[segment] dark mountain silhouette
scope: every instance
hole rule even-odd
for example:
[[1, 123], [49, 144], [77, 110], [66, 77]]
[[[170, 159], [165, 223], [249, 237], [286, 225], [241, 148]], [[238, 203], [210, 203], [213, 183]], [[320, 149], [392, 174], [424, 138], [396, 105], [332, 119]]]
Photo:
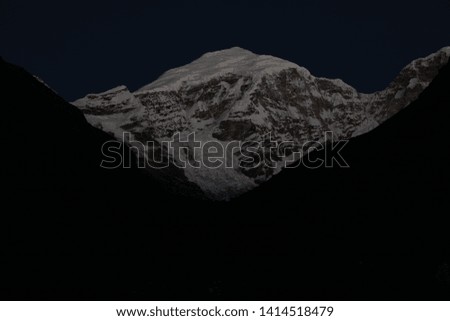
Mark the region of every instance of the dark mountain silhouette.
[[228, 203], [201, 201], [171, 195], [158, 183], [135, 168], [111, 170], [99, 169], [101, 144], [112, 138], [88, 125], [80, 112], [22, 69], [1, 61], [4, 141], [3, 150], [6, 166], [2, 166], [3, 195], [0, 297], [11, 299], [268, 299], [443, 299], [449, 297], [449, 254], [445, 221], [448, 210], [449, 164], [448, 119], [450, 69], [447, 65], [418, 100], [374, 131], [351, 141], [343, 153], [351, 169], [326, 169], [310, 170], [299, 168], [285, 171], [247, 195]]
[[[128, 215], [133, 212], [142, 213], [136, 208], [145, 209], [143, 194], [147, 195], [149, 201], [169, 202], [170, 197], [161, 186], [136, 169], [133, 158], [129, 169], [104, 170], [99, 166], [102, 159], [101, 146], [112, 138], [87, 123], [82, 113], [75, 107], [66, 102], [40, 81], [21, 68], [0, 60], [2, 91], [2, 128], [4, 132], [2, 148], [4, 164], [2, 168], [2, 241], [0, 265], [3, 269], [0, 295], [13, 298], [52, 298], [83, 297], [80, 293], [86, 287], [97, 288], [94, 284], [82, 283], [81, 279], [88, 279], [92, 271], [82, 273], [84, 266], [100, 255], [123, 253], [133, 241], [127, 241], [127, 235], [134, 232], [126, 230], [128, 220], [129, 226], [139, 226], [138, 215]], [[80, 285], [78, 292], [70, 287]], [[64, 266], [65, 258], [72, 263]], [[124, 226], [124, 233], [117, 230]]]

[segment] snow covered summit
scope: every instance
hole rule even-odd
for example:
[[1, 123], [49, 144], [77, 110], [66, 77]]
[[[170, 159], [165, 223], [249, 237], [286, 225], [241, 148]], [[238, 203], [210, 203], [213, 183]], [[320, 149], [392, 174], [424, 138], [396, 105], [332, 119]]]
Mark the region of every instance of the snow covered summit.
[[155, 81], [141, 88], [136, 92], [141, 92], [155, 89], [166, 90], [178, 88], [184, 83], [188, 83], [191, 85], [207, 81], [212, 78], [223, 76], [227, 74], [246, 75], [258, 75], [263, 72], [278, 71], [287, 68], [299, 68], [298, 66], [290, 62], [275, 57], [262, 55], [257, 55], [247, 50], [238, 47], [234, 47], [229, 49], [208, 53], [205, 54], [198, 59], [187, 65], [167, 71]]
[[[267, 55], [259, 55], [237, 47], [209, 53], [187, 65], [167, 71], [155, 81], [132, 93], [124, 86], [99, 94], [91, 94], [74, 102], [85, 114], [89, 122], [121, 140], [123, 132], [129, 132], [134, 140], [160, 142], [169, 139], [178, 132], [184, 137], [194, 132], [201, 142], [213, 141], [225, 145], [231, 141], [263, 141], [268, 132], [276, 142], [292, 141], [301, 146], [306, 141], [321, 141], [325, 131], [332, 131], [337, 138], [350, 138], [369, 131], [414, 101], [436, 76], [440, 68], [447, 63], [450, 55], [450, 46], [427, 57], [416, 60], [404, 68], [396, 78], [385, 90], [371, 94], [358, 93], [354, 88], [340, 80], [313, 77], [306, 69], [288, 61]], [[197, 185], [208, 198], [221, 200], [235, 197], [261, 184], [280, 171], [281, 167], [273, 169], [263, 165], [255, 169], [247, 170], [239, 167], [227, 168], [188, 167], [183, 170], [177, 184], [184, 180]], [[235, 155], [237, 165], [242, 157]], [[173, 175], [173, 171], [166, 174]]]

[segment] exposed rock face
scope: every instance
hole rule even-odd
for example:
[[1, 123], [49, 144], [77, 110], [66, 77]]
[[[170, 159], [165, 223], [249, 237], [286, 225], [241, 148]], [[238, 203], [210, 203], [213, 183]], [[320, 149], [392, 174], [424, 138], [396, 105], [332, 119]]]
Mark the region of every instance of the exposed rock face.
[[[396, 78], [385, 90], [371, 94], [361, 94], [341, 80], [314, 77], [309, 71], [290, 62], [275, 57], [255, 54], [240, 48], [235, 48], [206, 54], [189, 65], [167, 71], [157, 80], [133, 93], [123, 86], [98, 94], [91, 94], [74, 102], [84, 113], [91, 124], [108, 132], [121, 140], [125, 131], [131, 133], [131, 139], [144, 143], [148, 141], [160, 142], [169, 140], [178, 132], [184, 139], [191, 133], [195, 133], [196, 139], [204, 143], [210, 141], [218, 143], [226, 150], [227, 144], [234, 141], [245, 142], [249, 141], [266, 142], [268, 133], [275, 142], [291, 141], [300, 146], [309, 141], [323, 141], [325, 131], [332, 131], [337, 139], [346, 139], [368, 132], [418, 98], [420, 94], [431, 82], [438, 73], [439, 69], [447, 63], [450, 55], [450, 47], [446, 47], [428, 57], [416, 60], [404, 68]], [[208, 198], [222, 200], [237, 196], [264, 182], [281, 170], [281, 162], [274, 168], [262, 165], [255, 168], [243, 168], [238, 164], [245, 159], [240, 153], [233, 153], [233, 168], [228, 168], [223, 164], [215, 169], [202, 165], [198, 168], [187, 166], [183, 172], [185, 179], [199, 187]], [[200, 150], [192, 148], [184, 154], [189, 158], [197, 156], [201, 159]]]

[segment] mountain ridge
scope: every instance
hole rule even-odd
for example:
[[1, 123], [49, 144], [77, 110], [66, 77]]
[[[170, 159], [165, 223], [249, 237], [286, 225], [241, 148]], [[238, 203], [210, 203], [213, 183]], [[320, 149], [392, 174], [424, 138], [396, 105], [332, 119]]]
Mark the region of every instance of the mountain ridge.
[[[332, 131], [337, 139], [348, 139], [370, 131], [415, 100], [434, 78], [450, 56], [450, 47], [446, 47], [424, 58], [416, 59], [405, 67], [386, 89], [370, 94], [360, 93], [340, 79], [331, 79], [315, 77], [306, 69], [288, 61], [266, 55], [257, 55], [241, 48], [235, 47], [230, 49], [206, 54], [187, 65], [169, 70], [156, 80], [132, 93], [124, 86], [99, 94], [91, 94], [72, 103], [81, 109], [92, 125], [112, 134], [117, 139], [122, 140], [124, 132], [129, 132], [132, 139], [144, 143], [148, 141], [160, 142], [170, 140], [175, 133], [180, 133], [184, 137], [193, 132], [202, 143], [213, 141], [225, 147], [231, 141], [263, 141], [268, 132], [276, 142], [291, 141], [299, 146], [308, 141], [324, 142], [323, 132]], [[184, 168], [185, 175], [189, 181], [199, 186], [208, 198], [224, 200], [239, 196], [271, 178], [282, 169], [282, 159], [275, 169], [259, 164], [256, 169], [246, 170], [236, 166], [232, 169], [226, 168]], [[237, 165], [244, 157], [234, 155]]]

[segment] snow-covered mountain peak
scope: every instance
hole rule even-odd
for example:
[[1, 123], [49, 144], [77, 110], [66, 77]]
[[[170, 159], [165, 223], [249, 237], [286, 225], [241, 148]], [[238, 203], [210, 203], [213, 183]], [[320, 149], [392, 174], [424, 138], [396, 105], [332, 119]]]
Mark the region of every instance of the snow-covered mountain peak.
[[102, 93], [99, 93], [99, 95], [103, 95], [107, 94], [120, 92], [124, 91], [128, 91], [128, 89], [125, 85], [122, 85], [115, 87]]
[[[325, 132], [332, 132], [337, 139], [348, 139], [368, 132], [417, 99], [438, 73], [440, 68], [446, 64], [450, 55], [450, 47], [446, 47], [424, 58], [417, 59], [405, 67], [386, 89], [372, 94], [362, 94], [340, 79], [330, 79], [312, 76], [308, 70], [288, 61], [268, 55], [258, 55], [241, 48], [234, 48], [208, 53], [184, 66], [167, 71], [155, 81], [131, 94], [124, 85], [100, 94], [91, 94], [73, 103], [84, 111], [89, 122], [121, 140], [125, 131], [135, 140], [144, 144], [149, 141], [164, 142], [178, 133], [184, 138], [195, 132], [196, 139], [203, 143], [212, 142], [220, 144], [225, 151], [230, 142], [265, 142], [268, 132], [272, 140], [279, 143], [289, 141], [298, 146], [311, 141], [323, 141]], [[275, 167], [259, 164], [250, 170], [237, 165], [245, 158], [240, 153], [232, 154], [233, 162], [232, 168], [222, 165], [217, 168], [187, 166], [174, 177], [172, 171], [154, 173], [156, 176], [196, 185], [209, 199], [228, 199], [241, 194], [261, 184], [280, 171], [283, 161], [280, 157]], [[193, 149], [185, 155], [202, 157], [201, 152]], [[166, 155], [168, 159], [174, 155]]]
[[220, 57], [233, 56], [257, 56], [257, 55], [250, 51], [237, 46], [228, 49], [218, 50], [219, 51], [210, 52], [203, 54], [200, 59], [207, 59], [213, 57], [222, 56]]
[[446, 46], [442, 48], [436, 52], [431, 54], [426, 58], [424, 59], [438, 55], [443, 55], [449, 58], [450, 56], [450, 46]]
[[408, 65], [404, 68], [404, 70], [413, 69], [421, 69], [427, 68], [431, 65], [441, 65], [449, 61], [450, 55], [450, 46], [447, 46], [442, 48], [436, 52], [433, 53], [425, 57], [419, 58], [413, 61]]
[[134, 95], [130, 92], [126, 86], [121, 85], [101, 93], [91, 94], [84, 97], [73, 102], [74, 105], [80, 108], [87, 114], [102, 115], [106, 115], [121, 112], [121, 113], [132, 110], [135, 100]]
[[242, 75], [250, 75], [254, 78], [258, 78], [262, 74], [276, 72], [290, 68], [298, 69], [300, 73], [309, 76], [309, 72], [305, 69], [291, 62], [278, 58], [272, 56], [255, 54], [250, 51], [238, 47], [234, 47], [229, 49], [206, 53], [196, 60], [182, 67], [172, 69], [166, 72], [155, 81], [139, 89], [137, 92], [143, 92], [151, 90], [175, 90], [187, 83], [191, 85], [206, 82], [212, 78], [229, 74]]
[[450, 46], [445, 46], [447, 47], [443, 47], [440, 51], [444, 53], [448, 56], [450, 57]]

